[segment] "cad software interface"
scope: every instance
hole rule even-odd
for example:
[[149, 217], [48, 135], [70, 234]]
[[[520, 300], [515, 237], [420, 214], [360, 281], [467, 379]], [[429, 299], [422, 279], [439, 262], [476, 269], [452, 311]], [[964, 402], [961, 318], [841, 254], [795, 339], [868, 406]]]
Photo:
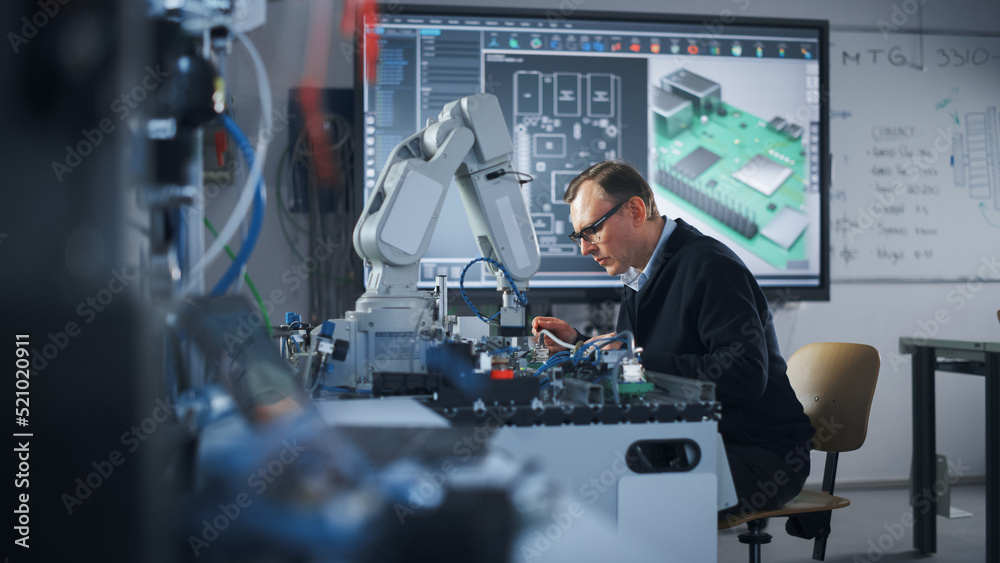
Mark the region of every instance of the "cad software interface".
[[[729, 245], [745, 261], [762, 285], [807, 286], [819, 284], [821, 263], [820, 44], [816, 29], [754, 26], [723, 26], [713, 31], [700, 24], [420, 14], [382, 14], [365, 26], [364, 41], [379, 42], [374, 76], [363, 75], [364, 185], [366, 198], [393, 148], [436, 116], [446, 103], [476, 92], [488, 92], [498, 97], [514, 147], [513, 168], [534, 177], [522, 190], [537, 233], [542, 257], [541, 271], [531, 280], [531, 287], [614, 287], [620, 285], [565, 236], [573, 230], [563, 195], [569, 180], [592, 164], [607, 159], [623, 158], [646, 174], [661, 213], [685, 220]], [[438, 273], [456, 281], [466, 263], [478, 255], [458, 192], [452, 185], [431, 244], [421, 266], [421, 285], [431, 288]], [[495, 287], [495, 281], [481, 268], [466, 274], [465, 287]]]

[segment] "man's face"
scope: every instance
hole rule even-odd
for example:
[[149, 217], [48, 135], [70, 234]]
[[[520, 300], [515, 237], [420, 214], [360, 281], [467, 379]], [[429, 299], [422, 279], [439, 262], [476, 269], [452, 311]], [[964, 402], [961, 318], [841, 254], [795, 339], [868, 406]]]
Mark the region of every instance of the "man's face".
[[[629, 217], [629, 205], [625, 204], [603, 222], [594, 235], [589, 237], [591, 241], [581, 240], [581, 250], [584, 255], [590, 255], [612, 276], [620, 275], [628, 271], [633, 257], [630, 251], [632, 236], [632, 226]], [[570, 207], [570, 217], [574, 231], [578, 232], [594, 223], [620, 203], [602, 199], [603, 191], [593, 180], [586, 180], [581, 184], [578, 192]]]

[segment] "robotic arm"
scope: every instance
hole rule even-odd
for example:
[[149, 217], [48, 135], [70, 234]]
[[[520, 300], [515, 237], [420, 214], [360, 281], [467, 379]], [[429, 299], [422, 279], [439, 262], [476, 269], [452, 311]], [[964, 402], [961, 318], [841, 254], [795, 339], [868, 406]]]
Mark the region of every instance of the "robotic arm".
[[[428, 352], [454, 338], [446, 323], [446, 291], [443, 286], [436, 294], [418, 290], [419, 260], [425, 255], [453, 176], [458, 186], [480, 253], [505, 267], [514, 282], [523, 289], [539, 268], [540, 254], [534, 230], [511, 160], [512, 146], [496, 97], [478, 93], [447, 104], [436, 121], [398, 145], [387, 162], [354, 230], [354, 245], [359, 254], [373, 268], [365, 292], [343, 318], [324, 323], [324, 332], [313, 334], [317, 341], [329, 342], [332, 352], [321, 351], [307, 362], [306, 381], [359, 389], [371, 385], [377, 374], [430, 374]], [[523, 335], [526, 325], [524, 308], [504, 274], [491, 264], [503, 302], [500, 314], [500, 329], [503, 336]]]
[[[413, 295], [417, 288], [419, 260], [426, 252], [452, 178], [456, 179], [478, 248], [483, 256], [502, 263], [517, 283], [524, 284], [539, 268], [540, 254], [532, 223], [510, 160], [512, 147], [497, 99], [493, 95], [479, 93], [447, 104], [437, 120], [396, 147], [364, 209], [354, 232], [355, 249], [372, 267], [365, 297]], [[500, 326], [524, 326], [523, 310], [518, 306], [506, 278], [491, 265], [498, 280], [498, 290], [504, 291], [504, 309]]]

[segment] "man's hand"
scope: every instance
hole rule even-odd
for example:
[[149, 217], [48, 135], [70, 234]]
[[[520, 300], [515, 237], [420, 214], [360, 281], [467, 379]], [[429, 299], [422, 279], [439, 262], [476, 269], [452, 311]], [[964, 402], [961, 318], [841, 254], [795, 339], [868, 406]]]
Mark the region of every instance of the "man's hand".
[[[608, 350], [618, 349], [622, 347], [623, 343], [619, 341], [610, 341], [612, 342], [607, 342], [600, 346], [601, 350], [607, 351]], [[613, 338], [618, 334], [615, 332], [605, 334], [596, 336], [587, 340], [585, 344], [588, 344], [595, 341]]]
[[[547, 330], [553, 334], [559, 339], [571, 344], [575, 342], [576, 338], [576, 330], [566, 322], [560, 319], [552, 317], [535, 317], [532, 321], [532, 331], [534, 335], [538, 336], [542, 330]], [[552, 354], [566, 349], [547, 336], [544, 336], [544, 344]]]

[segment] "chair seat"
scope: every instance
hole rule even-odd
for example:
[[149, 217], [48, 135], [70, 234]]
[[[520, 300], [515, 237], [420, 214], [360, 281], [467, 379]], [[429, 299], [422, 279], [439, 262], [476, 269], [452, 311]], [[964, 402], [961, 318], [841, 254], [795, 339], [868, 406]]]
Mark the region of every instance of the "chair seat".
[[727, 529], [756, 519], [772, 517], [789, 516], [806, 513], [819, 512], [843, 508], [850, 505], [850, 500], [822, 492], [804, 490], [786, 504], [775, 509], [751, 512], [746, 514], [733, 515], [718, 520], [718, 530]]

